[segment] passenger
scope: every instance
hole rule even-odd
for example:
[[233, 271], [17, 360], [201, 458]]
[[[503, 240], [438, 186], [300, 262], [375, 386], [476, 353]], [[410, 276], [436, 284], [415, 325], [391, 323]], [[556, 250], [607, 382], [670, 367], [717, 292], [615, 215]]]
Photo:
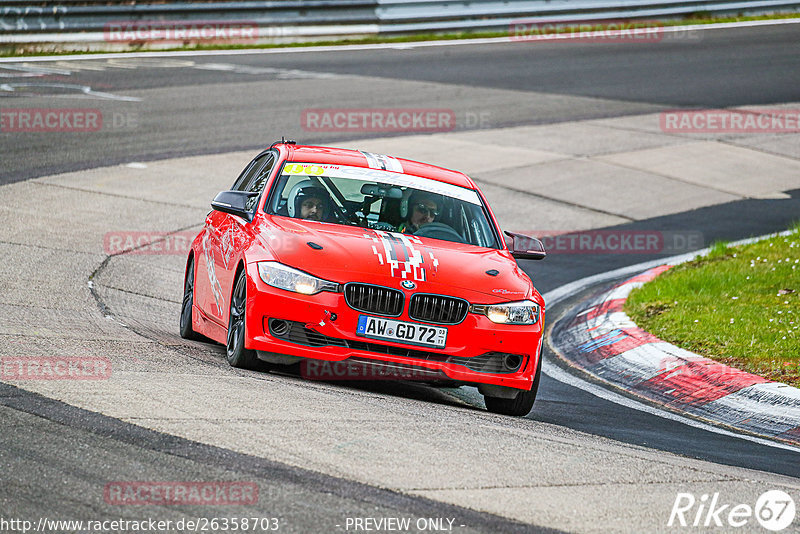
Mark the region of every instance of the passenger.
[[437, 203], [433, 196], [425, 193], [415, 192], [409, 197], [407, 220], [399, 225], [398, 231], [405, 233], [414, 233], [421, 227], [432, 222], [439, 214]]

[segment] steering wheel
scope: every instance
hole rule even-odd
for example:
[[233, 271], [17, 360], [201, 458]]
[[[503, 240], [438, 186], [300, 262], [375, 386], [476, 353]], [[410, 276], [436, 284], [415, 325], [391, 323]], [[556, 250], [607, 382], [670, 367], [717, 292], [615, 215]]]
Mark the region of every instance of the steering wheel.
[[420, 227], [413, 235], [421, 237], [427, 237], [460, 243], [465, 243], [464, 238], [449, 225], [439, 222], [431, 222]]
[[367, 227], [368, 225], [365, 217], [359, 216], [356, 209], [352, 209], [345, 205], [341, 207], [337, 206], [335, 202], [332, 202], [333, 206], [338, 218], [342, 224], [359, 226], [360, 227]]

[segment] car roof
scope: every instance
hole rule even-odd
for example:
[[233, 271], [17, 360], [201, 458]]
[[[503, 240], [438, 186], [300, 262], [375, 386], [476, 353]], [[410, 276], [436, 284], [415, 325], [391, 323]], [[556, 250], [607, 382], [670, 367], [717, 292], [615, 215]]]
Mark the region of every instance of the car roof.
[[[295, 145], [278, 143], [289, 150], [288, 161], [292, 161], [312, 163], [337, 164], [357, 167], [370, 168], [370, 162], [362, 151], [341, 148], [301, 145]], [[471, 189], [477, 189], [473, 181], [465, 174], [433, 165], [406, 159], [390, 156], [399, 162], [402, 167], [402, 173], [417, 176]]]

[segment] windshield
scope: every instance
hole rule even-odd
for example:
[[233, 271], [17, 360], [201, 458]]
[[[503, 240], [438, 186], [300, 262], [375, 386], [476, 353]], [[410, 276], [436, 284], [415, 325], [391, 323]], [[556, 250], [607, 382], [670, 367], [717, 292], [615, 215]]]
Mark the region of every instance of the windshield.
[[378, 230], [402, 232], [418, 236], [490, 248], [498, 248], [496, 234], [488, 219], [479, 195], [473, 190], [419, 177], [380, 170], [334, 165], [288, 162], [275, 185], [266, 209], [268, 213], [329, 223], [372, 228]]

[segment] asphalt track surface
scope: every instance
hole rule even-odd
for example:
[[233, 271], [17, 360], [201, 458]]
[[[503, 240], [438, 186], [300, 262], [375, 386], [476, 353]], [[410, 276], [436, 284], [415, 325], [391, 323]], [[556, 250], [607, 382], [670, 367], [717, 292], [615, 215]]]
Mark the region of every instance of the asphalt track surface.
[[[674, 108], [713, 108], [797, 101], [800, 84], [798, 24], [707, 32], [694, 37], [666, 36], [658, 43], [518, 43], [381, 50], [176, 58], [153, 62], [142, 59], [140, 68], [104, 68], [98, 61], [66, 76], [60, 73], [73, 68], [68, 62], [31, 63], [35, 67], [52, 69], [52, 75], [37, 81], [52, 83], [51, 87], [18, 87], [14, 92], [0, 91], [2, 107], [28, 107], [33, 94], [50, 95], [67, 100], [84, 86], [122, 97], [129, 91], [153, 89], [146, 103], [99, 99], [84, 100], [88, 107], [102, 109], [107, 121], [117, 114], [119, 126], [99, 133], [63, 135], [55, 147], [49, 134], [26, 134], [24, 144], [3, 133], [3, 164], [0, 168], [0, 184], [32, 177], [129, 161], [133, 156], [145, 160], [263, 147], [281, 133], [313, 144], [363, 137], [363, 132], [354, 134], [307, 132], [301, 126], [301, 110], [308, 108], [332, 108], [428, 107], [454, 109], [460, 129], [489, 116], [485, 127], [548, 123], [634, 114]], [[268, 83], [275, 80], [297, 79], [290, 90]], [[391, 82], [418, 82], [409, 92], [409, 84]]]
[[[136, 123], [93, 135], [63, 134], [55, 144], [48, 135], [0, 133], [0, 184], [101, 165], [261, 147], [282, 134], [310, 143], [339, 142], [364, 135], [304, 132], [298, 117], [307, 107], [423, 107], [452, 108], [465, 119], [487, 113], [493, 127], [629, 115], [679, 107], [720, 107], [800, 101], [800, 25], [708, 32], [701, 41], [626, 45], [582, 43], [523, 43], [386, 50], [190, 58], [191, 68], [164, 59], [159, 67], [81, 69], [67, 77], [56, 72], [69, 62], [49, 63], [51, 87], [21, 87], [0, 97], [1, 107], [33, 107], [66, 90], [65, 83], [82, 85], [117, 96], [141, 89], [153, 90], [145, 103], [93, 98], [87, 106], [134, 118]], [[210, 471], [234, 478], [241, 473], [274, 485], [272, 505], [304, 531], [329, 530], [331, 517], [402, 514], [419, 517], [456, 516], [477, 531], [513, 531], [527, 528], [505, 519], [254, 458], [146, 430], [2, 385], [0, 403], [5, 428], [0, 455], [4, 471], [0, 505], [4, 515], [39, 516], [47, 512], [71, 512], [75, 507], [109, 511], [101, 502], [87, 502], [80, 490], [101, 479], [135, 477], [145, 463], [151, 480], [179, 480]], [[529, 419], [683, 456], [800, 478], [799, 454], [678, 424], [597, 398], [577, 388], [543, 377], [538, 401]], [[767, 200], [749, 199], [619, 226], [630, 229], [702, 230], [706, 241], [743, 238], [784, 229], [800, 212], [800, 191], [791, 191], [789, 199]], [[525, 265], [542, 293], [574, 280], [654, 258], [648, 255], [581, 256], [567, 255]], [[380, 386], [376, 392], [441, 401], [438, 394], [414, 387], [400, 393]], [[275, 92], [270, 79], [297, 80], [290, 92]], [[53, 483], [42, 495], [43, 480]], [[560, 311], [556, 308], [547, 311], [553, 319]], [[501, 100], [486, 100], [486, 95], [499, 95]], [[411, 81], [418, 93], [408, 93]]]

